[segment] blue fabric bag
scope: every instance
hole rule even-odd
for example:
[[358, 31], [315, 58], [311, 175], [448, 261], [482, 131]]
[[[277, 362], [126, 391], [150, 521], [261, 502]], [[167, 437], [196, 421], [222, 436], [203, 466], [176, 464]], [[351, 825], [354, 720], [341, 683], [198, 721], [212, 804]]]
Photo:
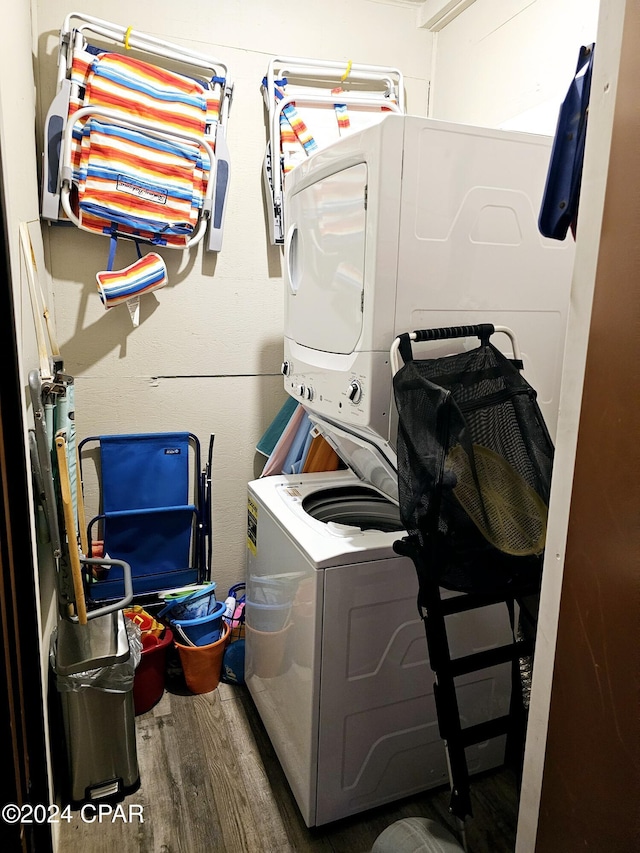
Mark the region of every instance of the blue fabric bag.
[[540, 233], [546, 237], [564, 241], [570, 225], [575, 238], [575, 233], [582, 174], [594, 52], [595, 44], [581, 47], [575, 75], [560, 110], [538, 223]]

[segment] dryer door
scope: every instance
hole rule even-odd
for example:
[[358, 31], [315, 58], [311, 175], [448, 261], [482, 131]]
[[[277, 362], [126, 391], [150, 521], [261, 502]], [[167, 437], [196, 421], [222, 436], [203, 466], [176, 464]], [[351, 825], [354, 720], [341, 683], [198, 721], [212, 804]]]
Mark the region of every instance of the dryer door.
[[332, 174], [287, 197], [287, 213], [288, 225], [285, 243], [284, 271], [286, 303], [285, 335], [302, 345], [325, 352], [347, 354], [353, 352], [362, 331], [366, 209], [367, 165], [360, 163]]

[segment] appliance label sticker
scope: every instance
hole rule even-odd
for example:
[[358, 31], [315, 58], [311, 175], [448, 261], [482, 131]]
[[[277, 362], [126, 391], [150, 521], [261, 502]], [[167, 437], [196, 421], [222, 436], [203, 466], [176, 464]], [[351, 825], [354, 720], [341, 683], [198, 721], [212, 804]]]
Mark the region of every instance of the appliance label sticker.
[[249, 497], [248, 502], [247, 535], [247, 547], [255, 557], [257, 554], [257, 534], [258, 512], [258, 506]]

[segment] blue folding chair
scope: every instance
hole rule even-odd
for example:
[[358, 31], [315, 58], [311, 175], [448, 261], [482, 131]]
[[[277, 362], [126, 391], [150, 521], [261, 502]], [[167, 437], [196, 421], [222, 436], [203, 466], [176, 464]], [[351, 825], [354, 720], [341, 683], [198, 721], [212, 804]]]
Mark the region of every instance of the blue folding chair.
[[[88, 455], [90, 443], [97, 443], [99, 454], [100, 512], [88, 524], [88, 537], [91, 552], [93, 542], [102, 538], [105, 556], [125, 560], [131, 567], [134, 595], [141, 596], [208, 580], [209, 570], [206, 544], [209, 534], [208, 510], [210, 503], [205, 491], [211, 482], [200, 471], [200, 445], [196, 436], [187, 432], [109, 435], [87, 437], [79, 445], [82, 477], [82, 460]], [[104, 577], [92, 577], [87, 585], [88, 598], [96, 602], [121, 596], [122, 577], [116, 566]], [[213, 443], [211, 435], [210, 458]]]

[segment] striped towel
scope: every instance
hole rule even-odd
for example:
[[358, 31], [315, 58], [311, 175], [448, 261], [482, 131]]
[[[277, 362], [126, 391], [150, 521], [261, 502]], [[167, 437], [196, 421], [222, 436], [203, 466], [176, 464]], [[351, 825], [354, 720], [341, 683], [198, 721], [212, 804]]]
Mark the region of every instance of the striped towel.
[[[308, 156], [318, 150], [318, 145], [297, 110], [294, 102], [290, 102], [282, 109], [279, 119], [280, 141], [280, 151], [282, 167], [285, 174], [292, 170], [296, 165]], [[286, 77], [281, 80], [275, 81], [274, 89], [277, 102], [285, 98]], [[265, 77], [261, 83], [266, 86], [267, 81]]]
[[318, 150], [318, 145], [297, 111], [295, 103], [291, 102], [284, 107], [280, 115], [280, 138], [284, 172], [287, 173], [308, 156]]

